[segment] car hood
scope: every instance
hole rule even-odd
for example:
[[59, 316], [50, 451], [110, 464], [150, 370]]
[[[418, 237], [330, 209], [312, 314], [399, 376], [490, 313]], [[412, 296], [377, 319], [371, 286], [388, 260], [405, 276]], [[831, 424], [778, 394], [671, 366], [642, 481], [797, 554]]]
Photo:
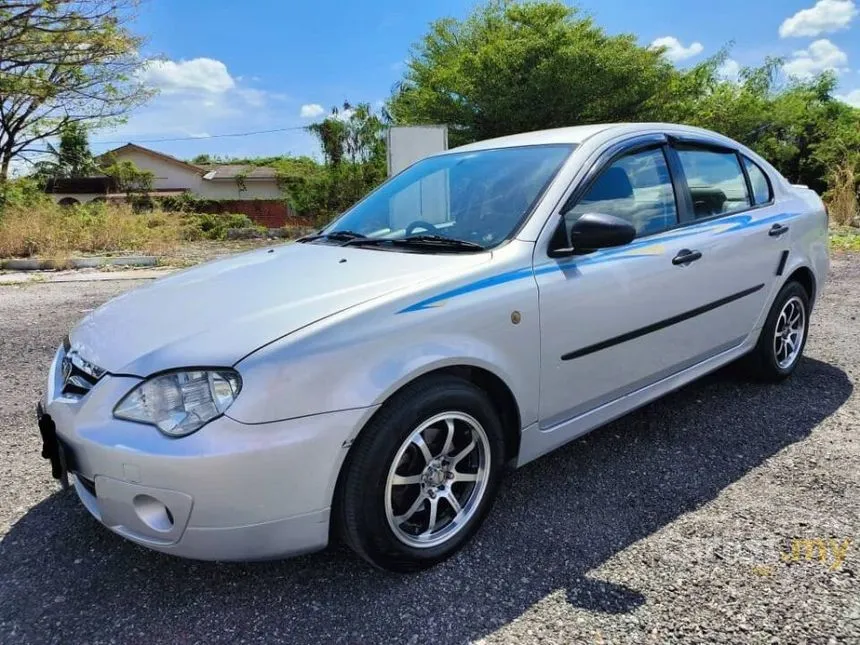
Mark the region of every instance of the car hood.
[[303, 327], [351, 307], [434, 278], [444, 276], [487, 261], [490, 254], [417, 254], [300, 243], [256, 251], [205, 264], [167, 277], [113, 299], [84, 318], [70, 333], [71, 347], [89, 361], [111, 373], [144, 376], [166, 369], [194, 366], [230, 366], [263, 345]]

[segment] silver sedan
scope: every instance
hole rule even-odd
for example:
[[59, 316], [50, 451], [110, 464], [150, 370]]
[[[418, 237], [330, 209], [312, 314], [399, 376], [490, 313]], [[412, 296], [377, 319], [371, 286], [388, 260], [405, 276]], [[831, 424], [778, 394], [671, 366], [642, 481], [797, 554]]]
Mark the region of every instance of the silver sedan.
[[798, 364], [809, 329], [809, 315], [827, 272], [827, 215], [819, 197], [805, 187], [793, 186], [762, 158], [736, 142], [708, 131], [666, 124], [584, 126], [524, 134], [473, 144], [422, 160], [393, 178], [314, 236], [186, 270], [112, 300], [80, 321], [57, 351], [38, 410], [45, 453], [57, 478], [71, 483], [88, 511], [112, 531], [155, 550], [193, 558], [231, 560], [273, 558], [321, 549], [338, 536], [375, 566], [398, 571], [419, 570], [448, 557], [468, 541], [488, 514], [506, 466], [517, 467], [729, 362], [742, 358], [753, 376], [773, 381], [788, 377]]

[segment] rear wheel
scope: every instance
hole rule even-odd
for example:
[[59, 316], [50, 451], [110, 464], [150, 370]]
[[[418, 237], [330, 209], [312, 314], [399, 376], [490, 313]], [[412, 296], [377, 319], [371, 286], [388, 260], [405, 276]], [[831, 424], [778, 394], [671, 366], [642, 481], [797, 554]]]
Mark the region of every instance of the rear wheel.
[[502, 426], [494, 407], [484, 392], [462, 378], [440, 374], [421, 381], [399, 393], [381, 409], [362, 433], [352, 450], [338, 490], [335, 519], [346, 542], [358, 553], [377, 567], [398, 572], [414, 571], [426, 568], [450, 556], [463, 546], [479, 527], [489, 510], [497, 491], [504, 454]]
[[765, 381], [776, 382], [783, 380], [792, 374], [799, 363], [807, 338], [809, 323], [809, 297], [806, 291], [799, 283], [792, 281], [783, 286], [774, 302], [763, 327], [757, 345], [748, 358], [748, 363], [755, 377]]

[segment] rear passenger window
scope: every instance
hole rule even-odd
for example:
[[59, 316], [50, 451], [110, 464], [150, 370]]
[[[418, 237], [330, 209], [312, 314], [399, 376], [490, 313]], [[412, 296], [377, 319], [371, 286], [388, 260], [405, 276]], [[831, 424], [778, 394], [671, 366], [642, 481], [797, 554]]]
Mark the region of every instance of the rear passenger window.
[[677, 223], [674, 191], [666, 160], [662, 149], [652, 149], [629, 154], [616, 160], [599, 175], [588, 191], [574, 207], [564, 212], [565, 222], [569, 229], [578, 217], [586, 213], [599, 213], [617, 216], [633, 224], [639, 236], [662, 232]]
[[748, 158], [743, 157], [743, 161], [752, 187], [754, 202], [757, 205], [769, 203], [772, 199], [772, 192], [769, 180], [763, 170], [756, 164]]
[[677, 152], [690, 189], [696, 218], [710, 217], [736, 211], [750, 206], [745, 178], [737, 157], [734, 152], [704, 149], [680, 148]]

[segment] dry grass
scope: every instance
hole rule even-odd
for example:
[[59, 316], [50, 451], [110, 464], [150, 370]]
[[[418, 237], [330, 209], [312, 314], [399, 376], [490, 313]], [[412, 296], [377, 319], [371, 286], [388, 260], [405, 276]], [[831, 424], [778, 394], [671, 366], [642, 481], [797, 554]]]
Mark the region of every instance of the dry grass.
[[154, 254], [162, 254], [175, 248], [184, 237], [181, 218], [159, 212], [138, 214], [125, 204], [97, 204], [63, 208], [50, 202], [26, 207], [8, 207], [0, 215], [0, 257], [30, 257], [63, 258], [78, 254], [111, 253], [130, 251]]
[[856, 180], [857, 174], [856, 162], [847, 158], [830, 172], [830, 188], [826, 195], [828, 210], [832, 223], [837, 226], [848, 226], [860, 224], [860, 203], [858, 203], [857, 184]]

